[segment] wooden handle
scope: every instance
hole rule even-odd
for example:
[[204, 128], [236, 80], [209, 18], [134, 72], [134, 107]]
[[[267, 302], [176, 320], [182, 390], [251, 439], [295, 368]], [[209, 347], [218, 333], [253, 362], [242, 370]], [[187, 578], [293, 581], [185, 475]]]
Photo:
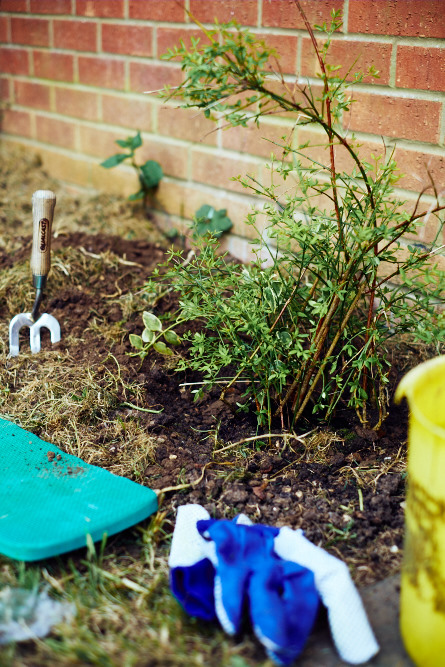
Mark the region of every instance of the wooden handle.
[[56, 202], [56, 196], [52, 191], [46, 190], [37, 190], [32, 197], [33, 227], [33, 241], [31, 259], [31, 268], [33, 276], [47, 276], [49, 272], [51, 264], [51, 234], [54, 210]]

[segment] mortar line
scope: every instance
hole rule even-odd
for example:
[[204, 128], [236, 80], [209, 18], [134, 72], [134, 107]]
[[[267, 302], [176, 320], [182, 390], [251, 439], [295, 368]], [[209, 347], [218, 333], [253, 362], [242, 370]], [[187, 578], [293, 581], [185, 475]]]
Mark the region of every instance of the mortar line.
[[257, 0], [257, 26], [259, 29], [262, 25], [263, 13], [263, 0]]
[[348, 24], [349, 16], [349, 0], [344, 0], [343, 11], [343, 33], [346, 35], [350, 34], [349, 33], [349, 28]]

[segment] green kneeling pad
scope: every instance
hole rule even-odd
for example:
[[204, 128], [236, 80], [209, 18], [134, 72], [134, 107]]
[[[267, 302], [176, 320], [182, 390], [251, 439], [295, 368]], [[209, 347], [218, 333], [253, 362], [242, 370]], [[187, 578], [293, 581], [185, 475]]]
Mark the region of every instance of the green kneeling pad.
[[0, 553], [17, 560], [32, 561], [53, 556], [85, 546], [88, 533], [94, 541], [101, 540], [104, 534], [114, 534], [127, 528], [146, 518], [157, 510], [157, 497], [154, 491], [125, 478], [117, 476], [99, 467], [91, 465], [28, 432], [11, 422], [0, 419]]

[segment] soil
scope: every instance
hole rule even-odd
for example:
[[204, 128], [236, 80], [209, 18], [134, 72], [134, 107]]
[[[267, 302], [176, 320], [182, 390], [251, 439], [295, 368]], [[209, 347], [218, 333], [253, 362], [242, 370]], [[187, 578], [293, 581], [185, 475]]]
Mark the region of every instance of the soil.
[[[378, 431], [363, 428], [354, 414], [344, 408], [329, 425], [306, 422], [296, 434], [310, 432], [301, 442], [275, 430], [275, 435], [230, 446], [258, 435], [255, 419], [245, 414], [234, 414], [218, 397], [219, 391], [212, 392], [196, 404], [189, 383], [200, 378], [176, 372], [166, 357], [153, 353], [143, 361], [131, 355], [134, 351], [129, 342], [129, 333], [141, 333], [141, 314], [144, 304], [129, 314], [123, 304], [127, 296], [138, 292], [164, 257], [166, 247], [155, 233], [152, 238], [130, 239], [111, 234], [77, 231], [59, 233], [53, 242], [53, 249], [81, 248], [85, 258], [107, 254], [122, 260], [110, 263], [100, 275], [94, 274], [85, 284], [68, 280], [62, 289], [45, 300], [45, 310], [57, 318], [63, 334], [57, 349], [67, 351], [76, 364], [116, 374], [116, 363], [123, 381], [136, 381], [144, 387], [144, 407], [162, 412], [145, 412], [129, 407], [110, 407], [109, 418], [136, 419], [154, 443], [153, 454], [145, 469], [143, 483], [156, 490], [164, 490], [160, 507], [173, 528], [175, 507], [187, 503], [201, 503], [214, 517], [231, 517], [243, 511], [256, 522], [303, 529], [307, 537], [347, 562], [357, 583], [364, 584], [380, 580], [399, 569], [403, 545], [407, 419], [406, 407], [391, 405], [390, 415]], [[119, 442], [109, 436], [106, 425], [98, 422], [93, 437], [105, 453], [99, 464], [110, 468], [120, 455]], [[0, 268], [11, 267], [29, 257], [31, 240], [28, 235], [17, 238], [17, 251], [12, 255], [0, 248]], [[400, 376], [419, 359], [396, 347], [393, 360], [394, 370], [390, 399]], [[168, 294], [157, 302], [154, 313], [163, 316], [175, 306], [174, 295]], [[118, 332], [113, 339], [106, 335], [107, 328], [115, 326]], [[51, 348], [51, 342], [43, 335], [42, 348]], [[17, 211], [17, 220], [30, 213]], [[119, 206], [129, 206], [123, 199]], [[2, 318], [11, 316], [3, 311]]]

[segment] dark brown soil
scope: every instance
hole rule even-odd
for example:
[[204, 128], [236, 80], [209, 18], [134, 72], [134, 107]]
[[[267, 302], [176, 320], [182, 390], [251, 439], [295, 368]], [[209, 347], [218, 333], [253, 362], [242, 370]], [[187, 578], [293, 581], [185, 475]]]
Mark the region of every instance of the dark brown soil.
[[[145, 407], [163, 410], [152, 414], [121, 407], [110, 409], [111, 418], [118, 413], [123, 421], [136, 418], [155, 442], [154, 456], [145, 470], [144, 483], [156, 490], [179, 486], [184, 488], [164, 492], [162, 507], [173, 526], [175, 506], [187, 503], [201, 503], [215, 517], [231, 517], [243, 511], [257, 522], [302, 528], [308, 538], [346, 560], [358, 583], [370, 583], [398, 570], [401, 558], [405, 488], [406, 408], [392, 406], [390, 416], [378, 432], [364, 429], [349, 411], [340, 411], [333, 422], [306, 436], [304, 444], [279, 434], [243, 444], [218, 452], [226, 446], [257, 435], [256, 421], [248, 416], [235, 414], [219, 400], [217, 391], [211, 393], [198, 403], [194, 402], [190, 388], [182, 384], [198, 379], [177, 372], [160, 356], [154, 352], [143, 361], [133, 356], [128, 334], [141, 332], [141, 308], [124, 318], [120, 301], [129, 291], [138, 291], [164, 256], [162, 245], [143, 240], [127, 240], [114, 236], [75, 233], [57, 236], [52, 248], [82, 248], [86, 255], [109, 251], [126, 261], [92, 277], [86, 285], [68, 282], [59, 293], [47, 296], [44, 308], [59, 320], [62, 330], [61, 349], [66, 349], [77, 363], [116, 373], [116, 361], [125, 382], [137, 381], [145, 387]], [[108, 435], [106, 426], [98, 422], [96, 430], [97, 443], [108, 453], [103, 465], [111, 464], [119, 455], [119, 444]], [[9, 266], [30, 256], [30, 240], [23, 239], [22, 249], [12, 257], [0, 251], [0, 267]], [[111, 344], [101, 333], [101, 325], [121, 324], [121, 336]], [[173, 305], [173, 297], [169, 295], [156, 304], [155, 313], [166, 313]], [[395, 377], [405, 372], [410, 361], [394, 359]], [[299, 433], [315, 429], [316, 423], [303, 424]], [[44, 338], [42, 346], [51, 346]], [[100, 325], [92, 328], [93, 320]]]

